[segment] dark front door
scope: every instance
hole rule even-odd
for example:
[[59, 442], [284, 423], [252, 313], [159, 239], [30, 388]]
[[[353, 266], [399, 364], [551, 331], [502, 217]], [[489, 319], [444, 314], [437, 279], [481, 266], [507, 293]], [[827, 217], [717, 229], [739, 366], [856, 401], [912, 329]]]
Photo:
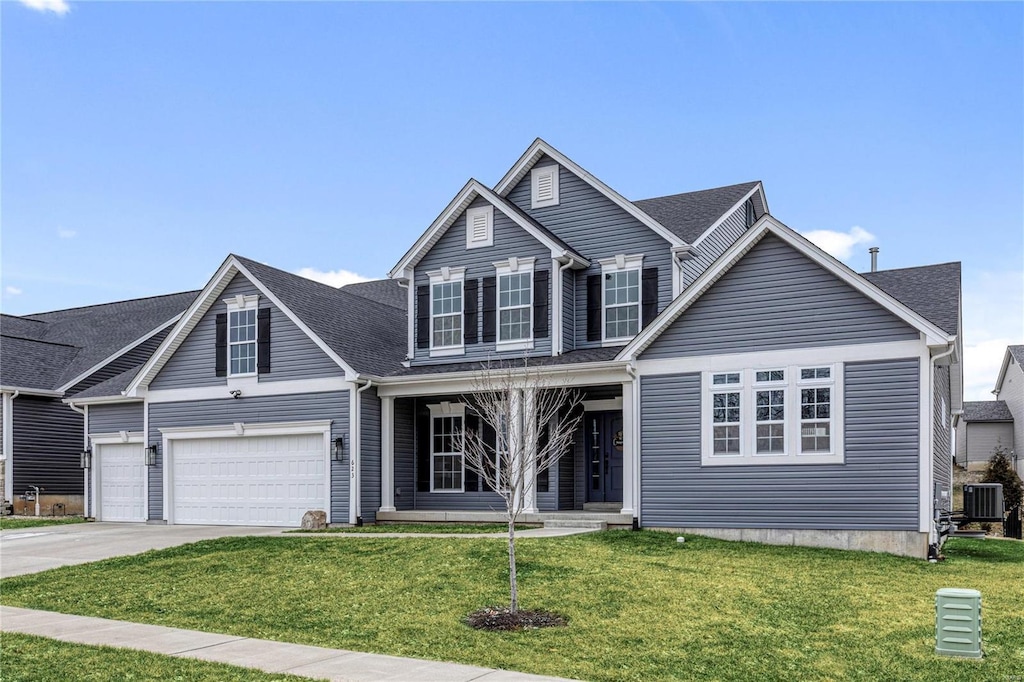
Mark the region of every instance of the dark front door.
[[621, 411], [609, 411], [605, 412], [587, 412], [584, 419], [587, 474], [587, 502], [621, 502], [623, 489], [623, 421]]

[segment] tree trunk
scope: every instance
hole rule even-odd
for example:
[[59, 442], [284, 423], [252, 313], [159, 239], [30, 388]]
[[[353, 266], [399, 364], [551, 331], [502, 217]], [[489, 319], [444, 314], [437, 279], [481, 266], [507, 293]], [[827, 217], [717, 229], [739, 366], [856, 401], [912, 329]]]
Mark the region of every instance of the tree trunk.
[[510, 594], [510, 613], [515, 614], [518, 610], [518, 594], [515, 549], [515, 527], [514, 520], [510, 518], [508, 528], [509, 537], [508, 544], [509, 566]]

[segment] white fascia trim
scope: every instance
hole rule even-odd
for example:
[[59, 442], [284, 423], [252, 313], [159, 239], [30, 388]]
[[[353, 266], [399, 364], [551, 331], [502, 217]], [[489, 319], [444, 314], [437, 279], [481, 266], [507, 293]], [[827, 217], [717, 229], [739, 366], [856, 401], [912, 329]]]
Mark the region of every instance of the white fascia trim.
[[92, 444], [108, 444], [131, 443], [143, 444], [146, 435], [140, 431], [121, 431], [113, 433], [105, 433], [89, 434], [89, 438]]
[[[271, 381], [255, 382], [241, 387], [242, 393], [241, 400], [251, 397], [279, 395], [292, 395], [352, 390], [355, 384], [340, 376], [336, 377], [282, 381]], [[156, 390], [149, 391], [146, 396], [149, 403], [183, 402], [226, 399], [234, 399], [230, 393], [231, 387], [227, 385]]]
[[840, 363], [917, 358], [928, 350], [920, 340], [909, 340], [867, 344], [858, 344], [752, 352], [658, 359], [640, 360], [636, 363], [638, 375], [645, 376], [745, 369], [768, 369], [793, 365], [809, 366]]
[[228, 425], [172, 427], [157, 429], [163, 436], [165, 440], [188, 439], [223, 438], [291, 435], [321, 433], [330, 433], [332, 420], [312, 420], [310, 421], [255, 423], [238, 422]]
[[995, 399], [998, 399], [998, 393], [1002, 391], [1002, 385], [1005, 378], [1005, 375], [1009, 367], [1011, 355], [1009, 348], [1007, 348], [1004, 354], [1004, 357], [997, 378], [994, 388]]
[[[408, 397], [453, 394], [459, 395], [476, 392], [479, 388], [480, 376], [481, 372], [463, 371], [440, 375], [436, 374], [396, 378], [389, 380], [383, 378], [378, 386], [378, 395], [382, 397]], [[573, 366], [557, 365], [549, 368], [531, 367], [530, 371], [557, 380], [562, 379], [569, 386], [581, 386], [622, 383], [631, 379], [624, 363], [589, 363], [585, 366], [581, 363]], [[493, 371], [497, 380], [501, 380], [504, 369], [498, 368]]]
[[509, 207], [504, 199], [476, 180], [471, 179], [403, 257], [388, 273], [389, 278], [405, 277], [405, 272], [416, 266], [423, 256], [444, 234], [477, 196], [483, 198], [550, 250], [552, 257], [572, 257], [585, 267], [590, 264], [581, 255], [568, 251], [561, 245], [551, 239], [516, 211]]
[[111, 362], [140, 345], [170, 326], [176, 323], [181, 317], [183, 313], [180, 313], [158, 326], [145, 335], [137, 339], [109, 356], [84, 372], [58, 388], [62, 392], [76, 385]]
[[773, 234], [852, 287], [924, 334], [929, 346], [949, 344], [954, 338], [899, 302], [794, 231], [767, 214], [721, 255], [718, 260], [665, 309], [653, 322], [630, 342], [615, 359], [622, 360], [632, 359], [641, 353], [676, 319], [729, 270], [768, 233]]
[[709, 227], [692, 243], [694, 247], [698, 246], [726, 220], [735, 212], [743, 207], [746, 201], [750, 199], [755, 193], [762, 193], [762, 202], [764, 202], [764, 198], [760, 182], [758, 182], [755, 187], [742, 197], [739, 201], [726, 211]]
[[112, 395], [110, 396], [98, 396], [90, 398], [86, 398], [78, 399], [74, 397], [63, 399], [62, 402], [71, 406], [124, 403], [139, 402], [143, 401], [143, 397], [126, 397], [123, 395]]
[[27, 388], [14, 386], [2, 385], [0, 389], [3, 393], [18, 393], [22, 395], [28, 395], [44, 397], [61, 397], [64, 395], [63, 391], [57, 391], [45, 389]]
[[643, 211], [553, 147], [538, 137], [495, 187], [495, 192], [501, 197], [505, 197], [543, 155], [549, 156], [560, 165], [568, 169], [644, 225], [648, 227], [675, 247], [686, 243]]

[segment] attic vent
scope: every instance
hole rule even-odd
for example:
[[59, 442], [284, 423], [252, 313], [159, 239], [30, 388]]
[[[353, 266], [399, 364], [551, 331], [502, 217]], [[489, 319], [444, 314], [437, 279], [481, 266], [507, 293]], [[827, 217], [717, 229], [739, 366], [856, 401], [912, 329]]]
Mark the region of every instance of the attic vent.
[[466, 213], [467, 226], [466, 231], [466, 249], [489, 246], [493, 246], [493, 206], [468, 209]]
[[531, 172], [532, 200], [531, 204], [532, 208], [537, 208], [558, 205], [559, 201], [559, 167], [556, 165], [539, 168], [534, 168]]

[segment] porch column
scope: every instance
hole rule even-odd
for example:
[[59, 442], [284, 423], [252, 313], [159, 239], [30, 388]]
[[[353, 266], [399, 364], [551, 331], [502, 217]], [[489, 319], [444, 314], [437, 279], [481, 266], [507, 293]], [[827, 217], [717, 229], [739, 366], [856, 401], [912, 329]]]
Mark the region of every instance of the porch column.
[[636, 517], [636, 501], [635, 488], [639, 477], [638, 466], [638, 457], [639, 447], [638, 443], [639, 431], [637, 424], [638, 381], [629, 381], [622, 384], [623, 446], [623, 502], [621, 513]]
[[395, 511], [394, 500], [394, 402], [394, 397], [381, 397], [381, 408], [381, 506], [379, 511], [384, 512]]
[[2, 453], [5, 460], [3, 487], [3, 495], [5, 500], [14, 501], [13, 482], [13, 403], [14, 397], [12, 393], [4, 392], [2, 396]]
[[536, 416], [535, 389], [524, 389], [520, 403], [521, 415], [520, 422], [523, 426], [523, 451], [525, 458], [523, 511], [527, 513], [537, 513], [536, 494], [536, 461], [538, 437], [536, 430]]

